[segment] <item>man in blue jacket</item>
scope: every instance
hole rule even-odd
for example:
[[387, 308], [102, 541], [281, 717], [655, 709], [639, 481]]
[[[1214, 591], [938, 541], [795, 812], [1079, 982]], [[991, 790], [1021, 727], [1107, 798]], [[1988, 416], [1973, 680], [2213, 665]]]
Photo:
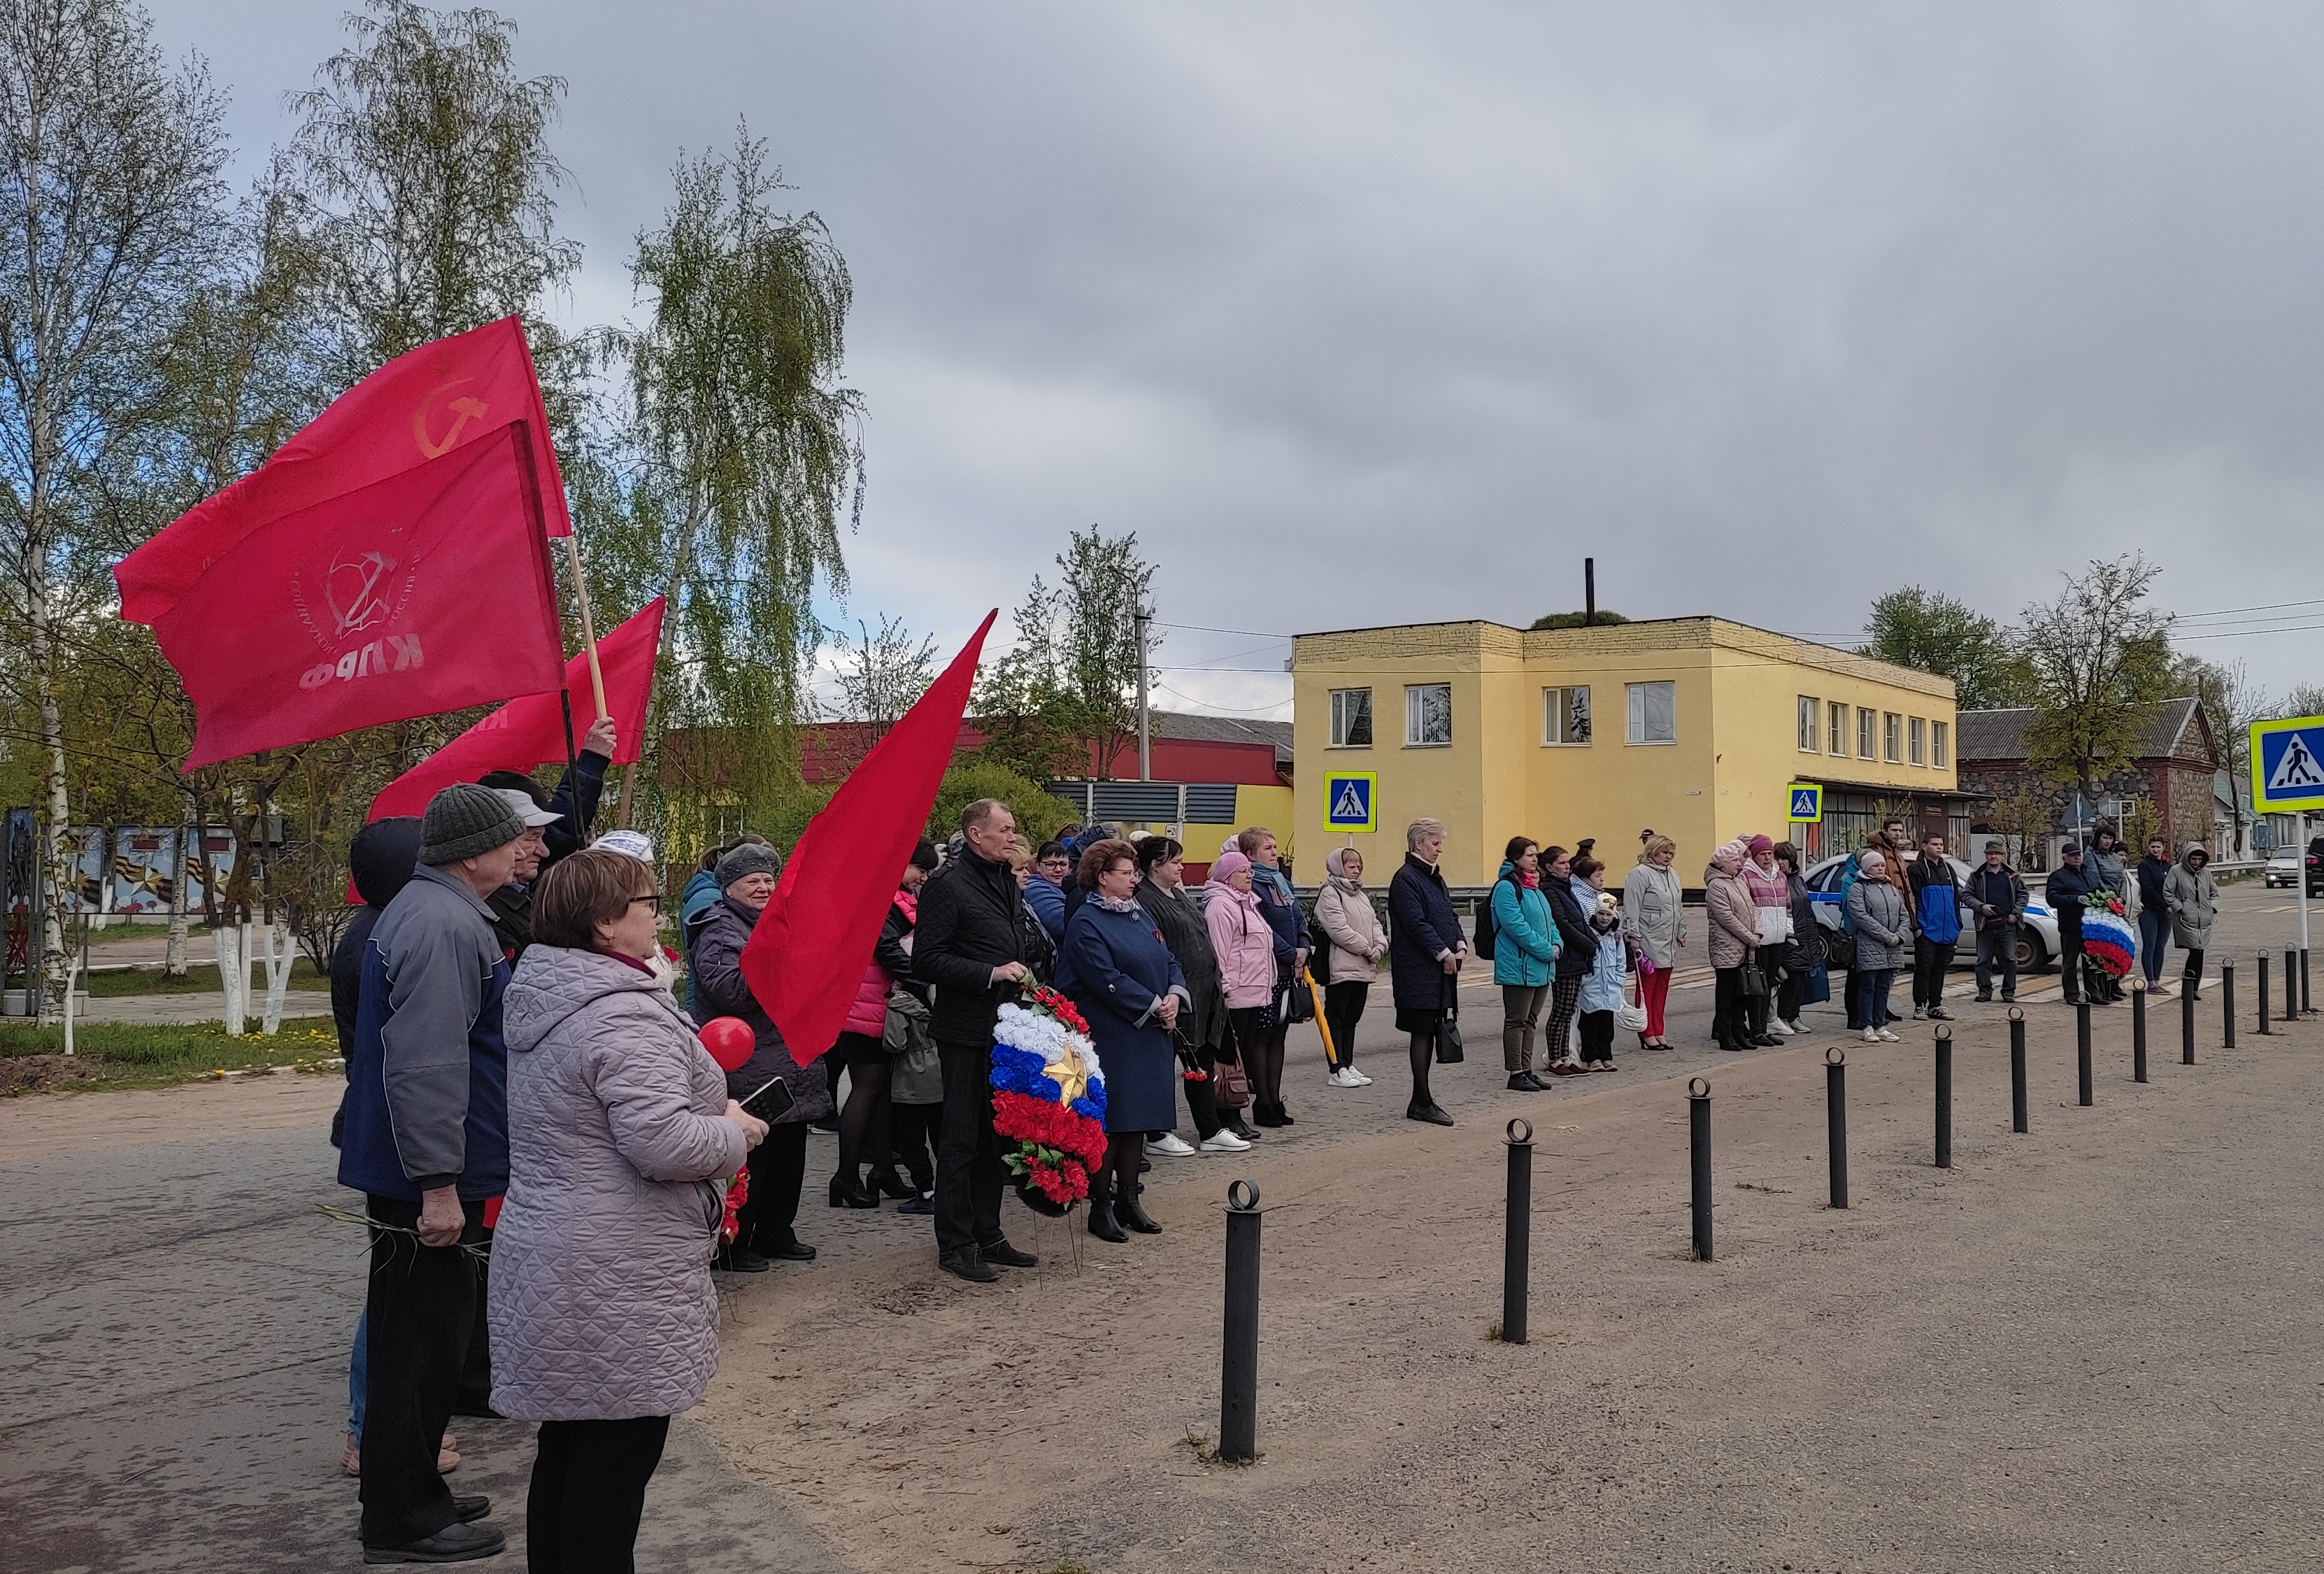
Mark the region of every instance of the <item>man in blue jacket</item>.
[[1908, 870], [1914, 937], [1914, 1018], [1950, 1020], [1941, 1004], [1945, 979], [1960, 932], [1960, 893], [1941, 834], [1923, 838], [1921, 855]]
[[368, 1560], [453, 1561], [492, 1555], [505, 1544], [502, 1532], [469, 1523], [490, 1513], [488, 1498], [454, 1497], [435, 1468], [438, 1444], [453, 1408], [475, 1319], [477, 1276], [462, 1243], [482, 1239], [484, 1203], [507, 1190], [506, 1067], [500, 1004], [510, 976], [485, 898], [510, 881], [525, 825], [505, 799], [480, 783], [456, 783], [437, 793], [423, 814], [417, 868], [378, 919], [364, 951], [338, 1171], [339, 1182], [364, 1193], [374, 1229], [366, 1305], [367, 1395], [361, 1483], [361, 1536]]

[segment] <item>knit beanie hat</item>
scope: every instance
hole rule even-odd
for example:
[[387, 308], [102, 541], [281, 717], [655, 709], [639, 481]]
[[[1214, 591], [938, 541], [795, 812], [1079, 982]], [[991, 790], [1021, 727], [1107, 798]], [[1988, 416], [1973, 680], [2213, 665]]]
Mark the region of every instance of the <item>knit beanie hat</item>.
[[1764, 834], [1754, 834], [1748, 838], [1747, 847], [1748, 854], [1755, 857], [1761, 852], [1772, 852], [1774, 846], [1773, 840]]
[[475, 783], [456, 782], [438, 791], [429, 801], [422, 819], [419, 863], [438, 866], [486, 853], [519, 840], [527, 829], [513, 808], [494, 790]]
[[761, 873], [779, 877], [783, 865], [780, 856], [772, 847], [761, 844], [745, 843], [733, 847], [720, 859], [714, 872], [714, 877], [722, 892], [730, 888], [740, 880], [751, 875]]

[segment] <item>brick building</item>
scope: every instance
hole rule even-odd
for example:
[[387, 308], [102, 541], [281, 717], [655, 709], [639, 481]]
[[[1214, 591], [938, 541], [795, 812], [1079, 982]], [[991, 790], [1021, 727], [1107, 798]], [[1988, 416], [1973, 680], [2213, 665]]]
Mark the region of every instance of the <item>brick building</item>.
[[[2153, 804], [2174, 852], [2190, 839], [2218, 843], [2218, 782], [2226, 757], [2200, 699], [2189, 696], [2152, 706], [2141, 749], [2133, 765], [2098, 782], [2095, 815], [2117, 819], [2135, 800]], [[2027, 765], [2025, 735], [2037, 712], [2030, 708], [2016, 708], [1959, 713], [1959, 780], [1961, 790], [1981, 801], [1972, 819], [1972, 835], [1997, 829], [1989, 816], [1994, 805], [2031, 789], [2051, 810], [2051, 834], [2043, 867], [2054, 864], [2054, 845], [2077, 828], [2068, 824], [2076, 786], [2051, 782]]]

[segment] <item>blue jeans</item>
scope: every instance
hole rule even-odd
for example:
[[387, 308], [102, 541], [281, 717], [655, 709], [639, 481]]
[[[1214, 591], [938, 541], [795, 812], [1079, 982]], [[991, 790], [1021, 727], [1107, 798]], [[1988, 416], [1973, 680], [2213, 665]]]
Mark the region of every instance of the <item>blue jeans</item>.
[[1894, 968], [1872, 970], [1859, 968], [1850, 973], [1851, 986], [1856, 996], [1858, 1015], [1863, 1027], [1876, 1029], [1885, 1027], [1888, 1021], [1888, 998], [1894, 974]]
[[367, 1312], [359, 1315], [351, 1354], [349, 1389], [350, 1407], [347, 1430], [359, 1446], [364, 1430], [366, 1397], [367, 1365]]
[[2147, 983], [2152, 986], [2161, 977], [2167, 949], [2167, 912], [2143, 908], [2138, 915], [2141, 933], [2141, 960]]

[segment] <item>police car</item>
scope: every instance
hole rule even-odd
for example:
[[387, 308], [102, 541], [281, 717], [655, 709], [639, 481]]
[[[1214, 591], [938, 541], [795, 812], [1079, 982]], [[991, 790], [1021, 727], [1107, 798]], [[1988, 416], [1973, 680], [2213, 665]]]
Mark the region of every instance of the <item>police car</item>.
[[[2025, 877], [2030, 900], [2024, 919], [2017, 927], [2017, 968], [2020, 973], [2040, 972], [2054, 965], [2061, 949], [2056, 918], [2042, 898], [2043, 875]], [[1819, 862], [1805, 873], [1818, 923], [1830, 933], [1842, 931], [1844, 903], [1840, 882], [1848, 859], [1841, 856]], [[1977, 941], [1973, 915], [1964, 906], [1962, 931], [1955, 948], [1954, 966], [1966, 967], [1975, 963]], [[1966, 887], [1971, 866], [1949, 856], [1957, 884]]]

